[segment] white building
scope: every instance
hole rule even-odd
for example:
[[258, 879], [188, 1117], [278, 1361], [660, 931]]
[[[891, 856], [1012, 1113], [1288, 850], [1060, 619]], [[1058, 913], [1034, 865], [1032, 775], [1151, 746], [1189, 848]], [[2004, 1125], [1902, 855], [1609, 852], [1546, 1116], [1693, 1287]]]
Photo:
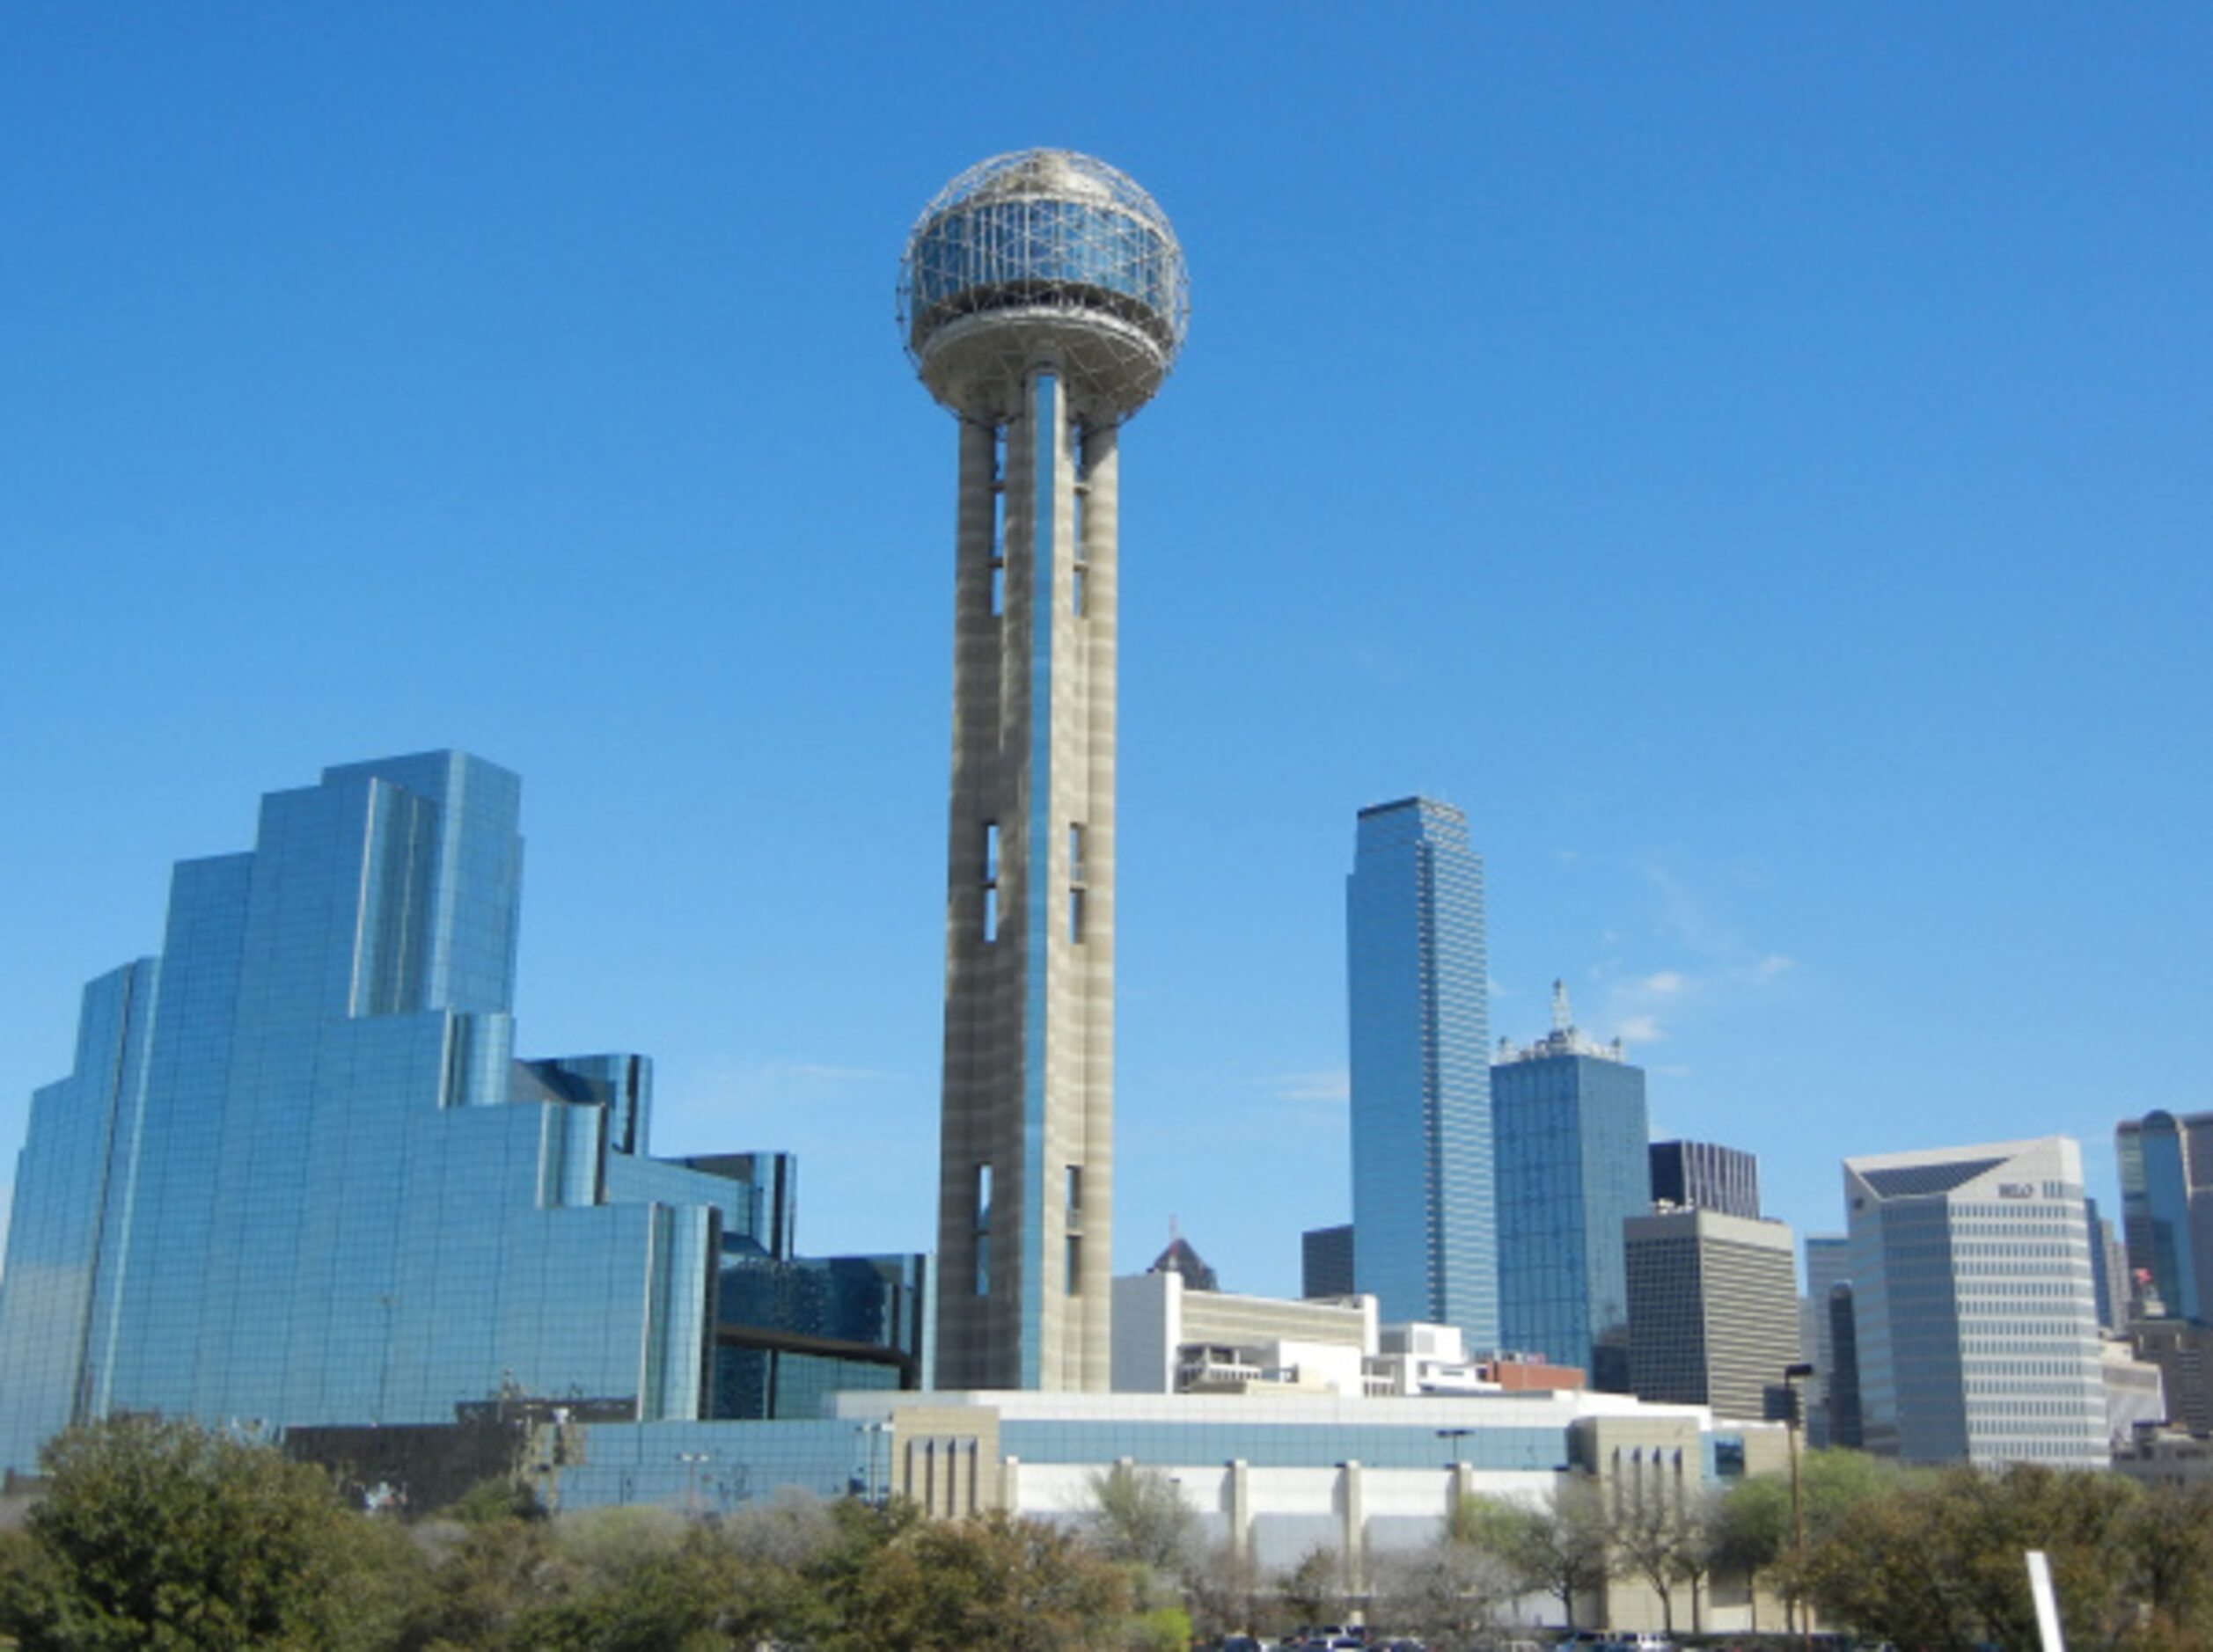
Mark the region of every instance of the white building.
[[1530, 1363], [1479, 1362], [1469, 1356], [1458, 1327], [1427, 1323], [1380, 1325], [1374, 1297], [1289, 1300], [1195, 1289], [1175, 1269], [1159, 1269], [1113, 1281], [1113, 1389], [1119, 1393], [1297, 1396], [1333, 1395], [1351, 1399], [1488, 1393], [1580, 1385], [1580, 1373]]
[[[1268, 1575], [1284, 1572], [1318, 1547], [1337, 1557], [1345, 1593], [1357, 1600], [1371, 1588], [1378, 1559], [1434, 1544], [1461, 1497], [1481, 1495], [1548, 1505], [1564, 1485], [1588, 1480], [1613, 1501], [1656, 1495], [1686, 1501], [1744, 1474], [1787, 1471], [1787, 1436], [1780, 1424], [1718, 1422], [1706, 1407], [1649, 1405], [1627, 1396], [1575, 1390], [1359, 1399], [1329, 1393], [842, 1393], [830, 1400], [830, 1417], [864, 1430], [871, 1442], [870, 1483], [943, 1518], [991, 1509], [1070, 1523], [1091, 1517], [1101, 1478], [1120, 1466], [1164, 1475], [1195, 1514], [1198, 1539]], [[1657, 1627], [1662, 1613], [1649, 1589], [1618, 1580], [1600, 1598], [1578, 1604], [1579, 1622]], [[1732, 1632], [1749, 1627], [1753, 1607], [1740, 1581], [1716, 1580], [1703, 1619], [1709, 1628]], [[1531, 1600], [1526, 1609], [1557, 1620], [1558, 1607]], [[1777, 1622], [1776, 1604], [1762, 1597], [1758, 1620]], [[1677, 1595], [1677, 1620], [1687, 1621], [1688, 1594]]]
[[1867, 1448], [1919, 1463], [2035, 1461], [2055, 1466], [2106, 1466], [2110, 1458], [2079, 1146], [2070, 1138], [2055, 1137], [1854, 1159], [1843, 1162], [1862, 1403]]

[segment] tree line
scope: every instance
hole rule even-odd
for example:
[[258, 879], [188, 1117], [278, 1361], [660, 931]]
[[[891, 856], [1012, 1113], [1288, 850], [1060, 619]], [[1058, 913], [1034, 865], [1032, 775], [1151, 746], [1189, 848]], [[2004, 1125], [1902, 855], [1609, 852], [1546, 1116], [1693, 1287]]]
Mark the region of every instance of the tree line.
[[0, 1631], [29, 1652], [253, 1647], [380, 1652], [671, 1652], [774, 1646], [819, 1652], [989, 1647], [1016, 1652], [1179, 1652], [1193, 1639], [1341, 1619], [1357, 1607], [1376, 1626], [1456, 1649], [1484, 1639], [1535, 1597], [1555, 1621], [1588, 1624], [1608, 1583], [1638, 1578], [1692, 1629], [1703, 1628], [1715, 1579], [1752, 1580], [1787, 1604], [1782, 1630], [1809, 1607], [1822, 1625], [1930, 1652], [2037, 1644], [2022, 1552], [2049, 1554], [2069, 1643], [2077, 1652], [2173, 1652], [2213, 1645], [2213, 1490], [2035, 1468], [1910, 1472], [1849, 1451], [1808, 1453], [1801, 1479], [1804, 1546], [1798, 1544], [1787, 1478], [1759, 1475], [1711, 1494], [1639, 1502], [1593, 1482], [1570, 1482], [1550, 1506], [1465, 1498], [1425, 1547], [1374, 1557], [1360, 1599], [1349, 1599], [1344, 1556], [1320, 1546], [1274, 1571], [1205, 1536], [1195, 1513], [1164, 1473], [1125, 1467], [1094, 1476], [1087, 1517], [1073, 1525], [1002, 1516], [925, 1522], [909, 1507], [785, 1493], [707, 1522], [651, 1506], [546, 1515], [526, 1488], [491, 1481], [446, 1510], [407, 1520], [349, 1509], [323, 1470], [188, 1423], [128, 1417], [66, 1433], [48, 1448], [44, 1491], [16, 1529], [0, 1533]]

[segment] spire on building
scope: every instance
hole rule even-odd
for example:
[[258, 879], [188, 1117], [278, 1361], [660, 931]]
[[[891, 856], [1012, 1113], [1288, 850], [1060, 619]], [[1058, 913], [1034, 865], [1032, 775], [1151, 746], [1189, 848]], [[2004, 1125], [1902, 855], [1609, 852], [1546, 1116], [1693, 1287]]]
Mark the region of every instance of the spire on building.
[[1206, 1264], [1187, 1240], [1176, 1236], [1147, 1271], [1155, 1274], [1172, 1272], [1180, 1275], [1190, 1290], [1216, 1291], [1220, 1289], [1215, 1270]]
[[1550, 1031], [1546, 1037], [1528, 1046], [1517, 1046], [1507, 1036], [1500, 1039], [1495, 1064], [1571, 1055], [1620, 1062], [1626, 1061], [1624, 1046], [1619, 1036], [1605, 1046], [1582, 1033], [1574, 1024], [1569, 994], [1564, 980], [1557, 977], [1552, 984]]

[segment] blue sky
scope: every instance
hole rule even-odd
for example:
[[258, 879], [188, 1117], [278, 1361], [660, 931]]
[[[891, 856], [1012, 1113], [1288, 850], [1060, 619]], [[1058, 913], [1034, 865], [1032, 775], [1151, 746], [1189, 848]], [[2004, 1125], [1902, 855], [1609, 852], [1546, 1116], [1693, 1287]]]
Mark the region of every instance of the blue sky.
[[518, 1017], [530, 1053], [641, 1049], [659, 1064], [661, 1150], [796, 1149], [808, 1248], [920, 1248], [932, 1232], [955, 435], [901, 357], [890, 313], [899, 242], [927, 197], [973, 160], [1036, 143], [1083, 148], [1132, 172], [1175, 218], [1193, 268], [1194, 328], [1178, 373], [1124, 440], [1117, 1266], [1142, 1267], [1178, 1224], [1235, 1289], [1294, 1290], [1299, 1230], [1346, 1217], [1341, 900], [1359, 806], [1423, 790], [1465, 807], [1489, 877], [1494, 1035], [1542, 1033], [1551, 978], [1649, 1068], [1654, 1129], [1755, 1149], [1773, 1215], [1835, 1229], [1841, 1156], [2062, 1131], [2079, 1137], [2108, 1195], [2113, 1121], [2154, 1107], [2211, 1107], [2208, 711], [2213, 711], [2213, 12], [2016, 4], [1448, 7], [9, 6], [0, 18], [0, 588], [11, 622], [0, 707], [0, 1144], [19, 1141], [30, 1089], [67, 1070], [81, 982], [158, 944], [169, 863], [250, 844], [255, 798], [347, 759], [455, 743], [522, 772], [530, 852]]

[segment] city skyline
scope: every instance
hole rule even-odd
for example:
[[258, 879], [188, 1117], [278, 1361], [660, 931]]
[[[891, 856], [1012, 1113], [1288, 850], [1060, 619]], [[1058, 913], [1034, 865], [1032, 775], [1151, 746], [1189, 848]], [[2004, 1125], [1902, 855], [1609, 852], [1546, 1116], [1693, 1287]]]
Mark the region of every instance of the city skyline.
[[[1124, 628], [1117, 1273], [1158, 1252], [1172, 1214], [1233, 1290], [1294, 1290], [1300, 1231], [1344, 1218], [1343, 836], [1358, 808], [1417, 790], [1460, 803], [1488, 871], [1496, 1033], [1537, 1037], [1553, 978], [1650, 1073], [1653, 1131], [1755, 1151], [1770, 1211], [1802, 1232], [1836, 1232], [1840, 1159], [2059, 1131], [2084, 1144], [2089, 1188], [2114, 1211], [2113, 1122], [2208, 1105], [2186, 1047], [2213, 987], [2194, 940], [2213, 917], [2197, 848], [2208, 815], [2205, 315], [2208, 20], [2165, 11], [2019, 30], [1997, 12], [1898, 17], [1519, 18], [1418, 23], [1383, 40], [1315, 14], [1267, 30], [1200, 19], [1168, 59], [1103, 23], [1062, 19], [1108, 93], [1080, 113], [1022, 69], [1039, 35], [971, 30], [968, 53], [792, 19], [580, 20], [557, 36], [521, 10], [331, 21], [210, 9], [187, 19], [14, 15], [0, 24], [0, 128], [25, 164], [0, 325], [18, 368], [0, 387], [0, 540], [21, 630], [0, 733], [26, 805], [0, 829], [0, 1144], [20, 1143], [31, 1091], [67, 1073], [79, 983], [158, 945], [165, 868], [244, 840], [253, 798], [342, 755], [464, 746], [531, 780], [532, 889], [516, 1005], [526, 1043], [655, 1051], [665, 1152], [740, 1142], [801, 1155], [810, 1235], [826, 1251], [913, 1249], [932, 1227], [912, 1171], [934, 1158], [942, 965], [943, 440], [890, 346], [890, 246], [927, 191], [975, 157], [1038, 142], [1096, 151], [1145, 181], [1194, 240], [1205, 347], [1148, 414]], [[1220, 1164], [1305, 1196], [1255, 1211], [1221, 1198]], [[989, 109], [941, 95], [956, 62], [1010, 90]], [[815, 145], [805, 189], [773, 157]]]

